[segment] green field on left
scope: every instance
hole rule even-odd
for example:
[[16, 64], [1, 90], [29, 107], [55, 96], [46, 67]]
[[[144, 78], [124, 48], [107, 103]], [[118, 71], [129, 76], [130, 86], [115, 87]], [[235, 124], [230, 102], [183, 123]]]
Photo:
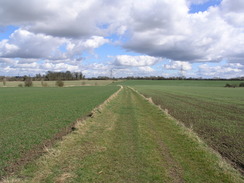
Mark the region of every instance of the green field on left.
[[87, 115], [95, 107], [102, 103], [111, 95], [120, 88], [117, 86], [87, 86], [83, 87], [71, 87], [59, 88], [55, 87], [41, 88], [42, 87], [18, 88], [4, 87], [0, 88], [0, 165], [0, 177], [6, 175], [5, 168], [14, 163], [18, 159], [26, 155], [27, 152], [33, 149], [46, 140], [51, 138], [77, 119]]

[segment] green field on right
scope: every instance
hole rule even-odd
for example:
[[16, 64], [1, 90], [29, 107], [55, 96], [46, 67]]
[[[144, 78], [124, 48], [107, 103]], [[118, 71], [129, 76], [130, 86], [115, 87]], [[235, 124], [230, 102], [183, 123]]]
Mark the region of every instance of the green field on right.
[[142, 80], [138, 81], [134, 80], [130, 80], [120, 84], [131, 86], [137, 90], [147, 98], [152, 98], [153, 102], [158, 105], [176, 119], [181, 122], [187, 127], [191, 129], [206, 143], [215, 150], [219, 152], [222, 156], [233, 164], [238, 169], [243, 172], [244, 162], [244, 114], [244, 88], [240, 87], [234, 88], [228, 88], [224, 87], [226, 83], [235, 84], [241, 83], [241, 81], [189, 81], [185, 80], [159, 81]]

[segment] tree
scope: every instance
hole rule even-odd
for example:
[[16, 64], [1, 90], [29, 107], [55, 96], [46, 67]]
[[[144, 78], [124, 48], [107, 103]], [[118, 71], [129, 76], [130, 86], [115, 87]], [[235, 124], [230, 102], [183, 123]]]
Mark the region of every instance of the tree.
[[33, 78], [28, 77], [24, 79], [26, 80], [25, 81], [24, 84], [25, 82], [25, 87], [29, 87], [33, 86], [32, 79]]
[[64, 82], [62, 80], [58, 80], [57, 82], [56, 80], [56, 86], [61, 87], [65, 86], [64, 85]]
[[239, 87], [244, 87], [244, 82], [243, 82], [239, 84]]
[[3, 86], [6, 86], [6, 78], [4, 76], [3, 81]]

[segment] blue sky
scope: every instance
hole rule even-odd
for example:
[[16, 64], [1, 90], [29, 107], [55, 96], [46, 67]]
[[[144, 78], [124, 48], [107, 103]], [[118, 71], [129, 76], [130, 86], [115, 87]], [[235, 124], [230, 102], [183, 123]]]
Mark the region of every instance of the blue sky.
[[110, 1], [105, 0], [83, 1], [75, 0], [71, 2], [67, 0], [60, 1], [56, 0], [51, 1], [45, 0], [26, 0], [21, 2], [13, 0], [5, 2], [0, 1], [0, 48], [0, 75], [6, 76], [43, 74], [48, 71], [82, 71], [87, 77], [100, 76], [109, 76], [112, 69], [114, 77], [129, 76], [163, 76], [167, 77], [178, 76], [183, 73], [187, 77], [199, 77], [210, 78], [219, 77], [228, 78], [244, 76], [244, 24], [244, 2], [240, 0], [180, 0], [176, 1], [156, 0], [144, 0], [143, 2], [138, 0]]
[[208, 1], [196, 4], [191, 4], [190, 9], [189, 13], [190, 12], [191, 13], [195, 13], [207, 11], [209, 7], [218, 6], [220, 5], [221, 1], [222, 0], [211, 0], [209, 1]]
[[7, 26], [1, 26], [0, 29], [0, 40], [5, 39], [9, 39], [9, 37], [13, 32], [19, 28], [20, 27], [9, 25]]

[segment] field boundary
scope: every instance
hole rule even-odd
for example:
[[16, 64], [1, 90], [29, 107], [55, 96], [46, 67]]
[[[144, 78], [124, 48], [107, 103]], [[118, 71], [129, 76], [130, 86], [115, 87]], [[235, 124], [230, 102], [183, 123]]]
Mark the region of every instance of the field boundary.
[[166, 114], [168, 118], [175, 122], [177, 125], [181, 127], [181, 128], [185, 133], [190, 138], [196, 141], [200, 144], [203, 149], [213, 154], [217, 157], [218, 161], [218, 164], [221, 169], [230, 171], [235, 172], [240, 175], [240, 176], [244, 174], [244, 172], [240, 169], [232, 164], [231, 161], [223, 157], [220, 153], [209, 146], [194, 132], [192, 128], [187, 128], [184, 123], [176, 119], [172, 116], [169, 114], [167, 109], [163, 109], [161, 106], [154, 103], [151, 97], [148, 98], [132, 87], [128, 86], [128, 88], [129, 88], [135, 92], [147, 101], [153, 105], [155, 105], [161, 111], [165, 114]]
[[123, 88], [123, 86], [121, 85], [117, 85], [121, 88], [113, 94], [101, 104], [94, 108], [91, 112], [89, 116], [89, 117], [93, 117], [97, 112], [100, 113], [101, 113], [101, 111], [104, 107], [105, 106], [112, 100], [116, 97], [117, 97], [117, 96], [119, 93]]
[[22, 154], [20, 158], [12, 162], [8, 166], [4, 168], [5, 174], [4, 176], [0, 177], [0, 182], [5, 178], [14, 174], [20, 170], [23, 166], [27, 164], [41, 156], [43, 154], [48, 152], [51, 147], [55, 145], [58, 141], [62, 140], [64, 136], [65, 136], [76, 130], [77, 126], [78, 123], [82, 123], [83, 122], [89, 118], [92, 118], [97, 112], [101, 113], [102, 108], [108, 104], [111, 100], [117, 96], [119, 92], [124, 88], [120, 85], [118, 90], [110, 96], [102, 103], [100, 104], [87, 114], [77, 119], [66, 127], [62, 129], [51, 138], [34, 147], [30, 150]]

